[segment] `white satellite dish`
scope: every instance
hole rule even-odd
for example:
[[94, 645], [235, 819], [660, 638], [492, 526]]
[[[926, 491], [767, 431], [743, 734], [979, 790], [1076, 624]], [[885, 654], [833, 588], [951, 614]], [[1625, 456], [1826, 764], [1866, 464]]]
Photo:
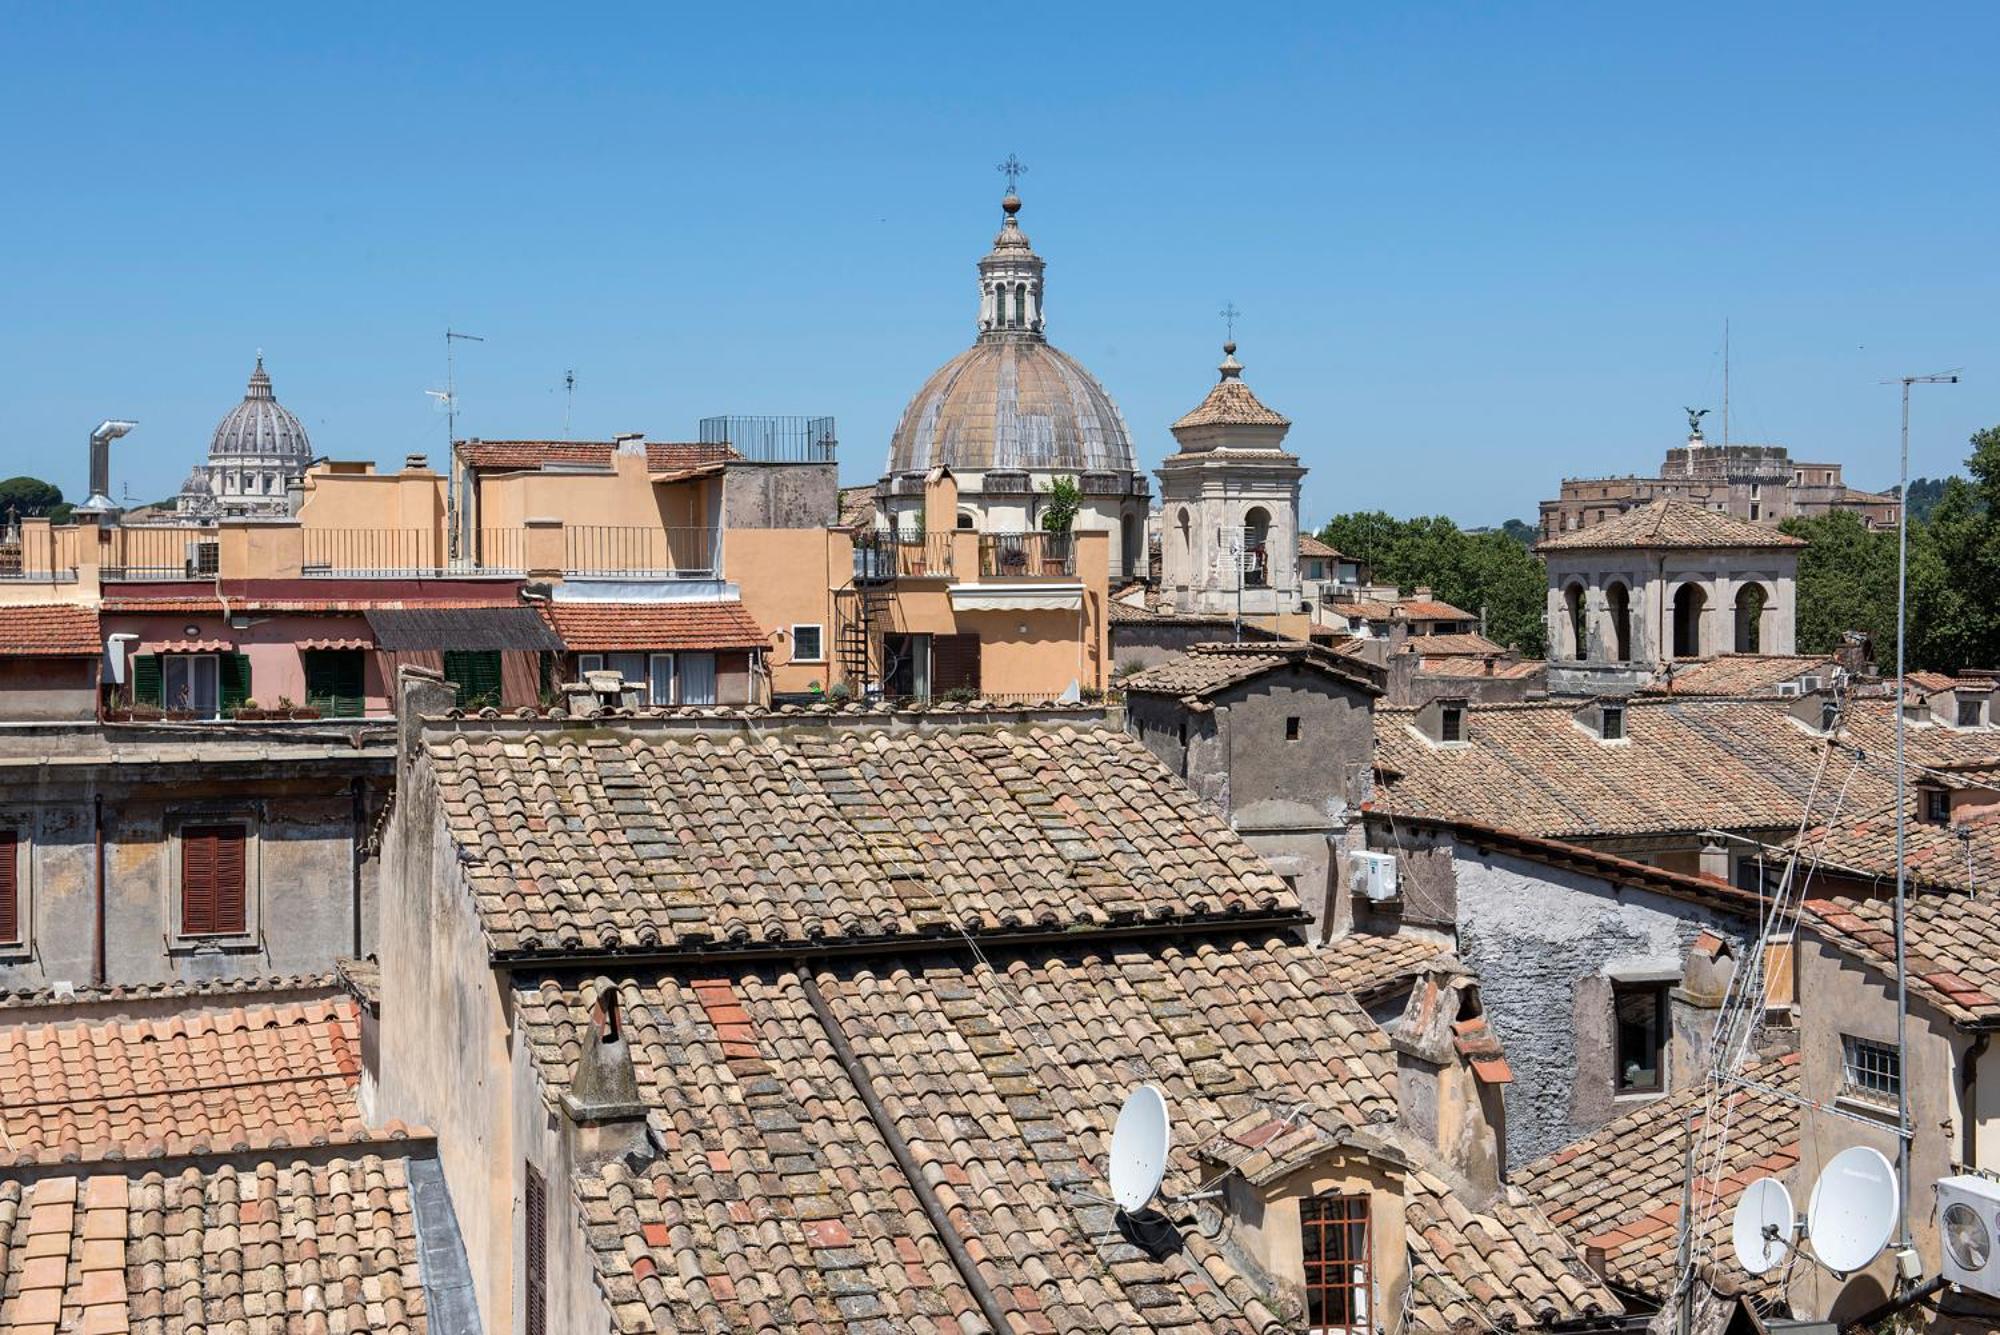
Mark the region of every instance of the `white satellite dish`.
[[1170, 1129], [1166, 1102], [1158, 1089], [1151, 1085], [1142, 1085], [1127, 1098], [1115, 1125], [1111, 1142], [1109, 1176], [1112, 1198], [1123, 1211], [1134, 1212], [1144, 1208], [1153, 1197], [1163, 1178], [1170, 1141]]
[[1895, 1171], [1885, 1156], [1870, 1147], [1851, 1147], [1827, 1162], [1814, 1186], [1808, 1205], [1806, 1231], [1819, 1262], [1837, 1273], [1846, 1274], [1860, 1270], [1873, 1260], [1887, 1243], [1897, 1222], [1900, 1197]]
[[1784, 1185], [1776, 1179], [1766, 1178], [1752, 1183], [1744, 1192], [1737, 1205], [1732, 1228], [1732, 1239], [1737, 1263], [1747, 1274], [1760, 1275], [1787, 1262], [1793, 1248], [1797, 1226], [1792, 1199]]

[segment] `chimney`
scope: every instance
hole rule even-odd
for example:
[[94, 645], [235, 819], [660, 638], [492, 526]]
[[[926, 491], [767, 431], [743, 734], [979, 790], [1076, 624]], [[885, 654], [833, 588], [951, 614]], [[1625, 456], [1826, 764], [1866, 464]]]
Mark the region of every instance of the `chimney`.
[[403, 466], [403, 472], [421, 472], [428, 471], [428, 459], [425, 453], [411, 453], [406, 455]]
[[560, 1102], [570, 1124], [567, 1130], [580, 1161], [597, 1163], [628, 1154], [649, 1158], [652, 1152], [646, 1126], [647, 1109], [639, 1093], [618, 988], [609, 978], [597, 977], [588, 986], [591, 1007], [576, 1070]]
[[396, 687], [398, 726], [398, 772], [407, 771], [420, 748], [424, 717], [440, 716], [456, 706], [457, 693], [437, 670], [406, 664], [398, 669]]
[[614, 455], [644, 457], [646, 453], [646, 438], [644, 433], [622, 433], [614, 436]]

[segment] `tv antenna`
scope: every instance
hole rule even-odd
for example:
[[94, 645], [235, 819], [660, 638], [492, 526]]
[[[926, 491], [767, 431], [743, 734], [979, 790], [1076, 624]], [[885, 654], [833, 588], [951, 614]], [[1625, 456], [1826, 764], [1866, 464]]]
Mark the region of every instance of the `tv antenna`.
[[1147, 1083], [1129, 1094], [1113, 1128], [1108, 1175], [1113, 1199], [1121, 1211], [1130, 1214], [1144, 1209], [1157, 1193], [1163, 1178], [1171, 1139], [1170, 1121], [1164, 1098], [1156, 1087]]
[[[449, 480], [455, 473], [454, 453], [457, 439], [456, 424], [457, 399], [455, 389], [455, 343], [459, 341], [484, 342], [484, 337], [455, 331], [448, 326], [444, 334], [447, 356], [447, 380], [444, 392], [428, 391], [447, 415], [448, 431], [446, 458], [446, 475]], [[458, 489], [448, 481], [446, 488], [448, 540], [450, 554], [455, 557], [466, 554], [459, 530], [460, 520], [456, 499]]]
[[573, 407], [573, 401], [576, 376], [574, 369], [570, 369], [565, 371], [564, 384], [566, 396], [563, 439], [568, 442], [571, 432], [571, 411]]
[[1839, 1153], [1826, 1163], [1813, 1186], [1804, 1220], [1797, 1216], [1790, 1192], [1775, 1178], [1760, 1179], [1745, 1189], [1737, 1204], [1731, 1228], [1732, 1249], [1739, 1267], [1757, 1277], [1790, 1262], [1802, 1237], [1811, 1244], [1810, 1259], [1839, 1278], [1862, 1270], [1880, 1254], [1900, 1224], [1901, 1196], [1895, 1167], [1879, 1150], [1857, 1145]]
[[1776, 1178], [1764, 1178], [1752, 1183], [1739, 1200], [1732, 1228], [1732, 1241], [1737, 1263], [1748, 1275], [1759, 1276], [1783, 1264], [1791, 1257], [1800, 1225], [1789, 1191]]

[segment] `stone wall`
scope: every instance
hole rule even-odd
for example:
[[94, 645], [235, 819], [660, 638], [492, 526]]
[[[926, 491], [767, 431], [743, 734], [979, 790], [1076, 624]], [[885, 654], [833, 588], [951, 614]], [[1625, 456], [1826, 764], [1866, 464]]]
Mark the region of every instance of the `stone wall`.
[[728, 464], [723, 481], [722, 521], [724, 529], [806, 529], [830, 527], [838, 521], [838, 480], [836, 464], [765, 464], [745, 461]]

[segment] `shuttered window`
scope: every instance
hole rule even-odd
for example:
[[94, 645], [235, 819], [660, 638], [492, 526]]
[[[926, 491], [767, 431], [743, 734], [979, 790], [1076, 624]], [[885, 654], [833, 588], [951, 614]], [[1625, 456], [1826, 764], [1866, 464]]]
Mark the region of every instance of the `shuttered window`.
[[132, 702], [137, 705], [147, 705], [157, 708], [163, 705], [163, 689], [161, 663], [158, 655], [136, 655], [131, 662]]
[[931, 689], [934, 696], [956, 691], [978, 693], [981, 688], [981, 651], [979, 635], [974, 634], [954, 634], [932, 636], [932, 658]]
[[251, 696], [251, 669], [249, 657], [241, 652], [218, 655], [219, 705], [222, 718], [233, 717]]
[[546, 1187], [541, 1173], [531, 1163], [526, 1165], [525, 1208], [525, 1326], [527, 1335], [546, 1335]]
[[0, 945], [18, 944], [22, 939], [22, 923], [26, 915], [20, 899], [19, 857], [20, 843], [18, 831], [11, 829], [0, 829]]
[[246, 829], [240, 824], [188, 825], [181, 830], [181, 935], [192, 936], [241, 934], [247, 930], [246, 893]]
[[364, 651], [357, 650], [311, 650], [302, 652], [306, 686], [306, 704], [319, 710], [324, 717], [337, 718], [361, 717], [364, 711]]
[[448, 651], [443, 652], [443, 668], [446, 679], [456, 687], [458, 706], [467, 710], [499, 706], [501, 702], [501, 655], [499, 651]]

